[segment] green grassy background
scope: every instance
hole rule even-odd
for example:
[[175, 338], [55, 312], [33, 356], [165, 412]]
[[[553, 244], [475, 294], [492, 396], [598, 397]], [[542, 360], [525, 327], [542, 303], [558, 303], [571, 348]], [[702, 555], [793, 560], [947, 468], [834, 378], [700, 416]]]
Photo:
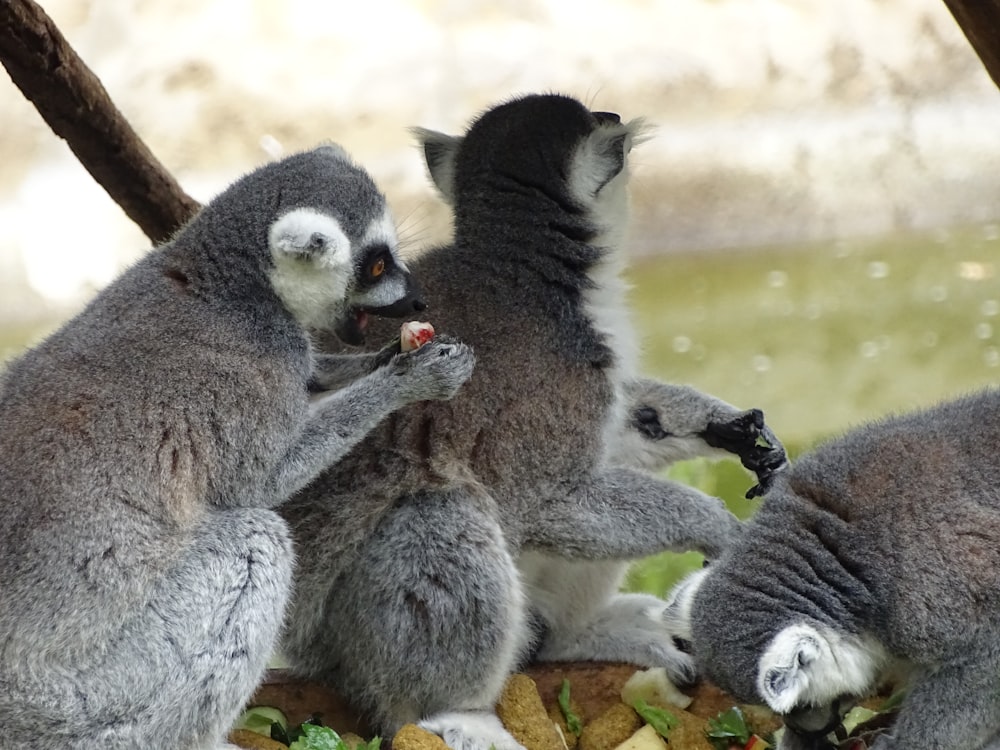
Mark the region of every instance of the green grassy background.
[[[664, 257], [632, 264], [634, 320], [645, 340], [644, 371], [668, 380], [690, 384], [742, 407], [759, 406], [792, 457], [819, 441], [872, 418], [925, 405], [998, 381], [1000, 366], [1000, 229], [992, 225], [941, 232], [788, 248], [778, 247]], [[735, 461], [709, 462], [700, 460], [675, 466], [668, 475], [723, 498], [740, 517], [752, 512], [754, 505], [742, 498], [752, 479]], [[699, 555], [662, 554], [635, 565], [628, 580], [629, 588], [663, 594], [682, 573], [701, 564]]]
[[[1000, 371], [1000, 228], [993, 225], [926, 234], [790, 247], [770, 247], [666, 256], [634, 262], [631, 271], [633, 316], [644, 343], [643, 371], [667, 380], [691, 384], [741, 407], [759, 406], [792, 456], [821, 440], [867, 419], [928, 404], [996, 381]], [[735, 461], [710, 462], [699, 460], [674, 466], [669, 475], [723, 498], [740, 517], [752, 512], [754, 505], [742, 498], [752, 479]], [[628, 587], [663, 594], [682, 573], [700, 564], [699, 556], [663, 554], [634, 565]], [[53, 327], [52, 321], [0, 329], [0, 360], [12, 355]]]

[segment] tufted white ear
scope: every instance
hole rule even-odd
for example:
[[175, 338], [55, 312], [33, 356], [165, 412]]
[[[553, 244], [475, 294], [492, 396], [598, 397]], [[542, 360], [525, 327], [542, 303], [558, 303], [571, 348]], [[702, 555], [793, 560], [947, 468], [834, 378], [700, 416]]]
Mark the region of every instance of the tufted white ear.
[[825, 667], [823, 656], [824, 648], [828, 652], [829, 648], [818, 631], [807, 624], [795, 624], [782, 629], [773, 639], [758, 662], [758, 690], [767, 704], [777, 713], [788, 713], [813, 692], [811, 683], [817, 678], [817, 673]]
[[629, 122], [598, 127], [578, 144], [568, 166], [567, 186], [570, 194], [577, 203], [587, 209], [599, 233], [591, 243], [611, 247], [620, 247], [625, 242], [624, 229], [627, 225], [628, 204], [627, 187], [629, 177], [628, 155], [635, 144], [643, 140], [644, 125], [640, 118]]
[[343, 304], [354, 274], [351, 259], [351, 243], [334, 218], [310, 208], [298, 208], [284, 215], [273, 223], [269, 232], [269, 245], [274, 265], [269, 275], [272, 286], [285, 305], [305, 328], [318, 328], [329, 322], [333, 311]]
[[773, 710], [784, 714], [797, 707], [826, 704], [843, 695], [861, 696], [868, 692], [890, 660], [889, 654], [881, 643], [869, 634], [853, 634], [800, 622], [786, 627], [776, 634], [759, 659], [757, 684], [760, 695]]
[[455, 158], [463, 138], [458, 136], [451, 136], [435, 131], [423, 128], [415, 127], [409, 130], [417, 139], [421, 146], [431, 179], [445, 201], [450, 204], [454, 204], [454, 190]]
[[643, 140], [644, 125], [642, 119], [636, 119], [627, 123], [595, 128], [578, 146], [570, 163], [568, 184], [570, 191], [574, 198], [582, 204], [589, 206], [611, 182], [620, 175], [627, 176], [627, 157], [634, 145]]
[[340, 266], [348, 263], [351, 251], [350, 241], [344, 233], [336, 219], [310, 208], [299, 208], [285, 214], [273, 223], [269, 232], [269, 243], [272, 254], [276, 261], [281, 257], [311, 260], [326, 266]]

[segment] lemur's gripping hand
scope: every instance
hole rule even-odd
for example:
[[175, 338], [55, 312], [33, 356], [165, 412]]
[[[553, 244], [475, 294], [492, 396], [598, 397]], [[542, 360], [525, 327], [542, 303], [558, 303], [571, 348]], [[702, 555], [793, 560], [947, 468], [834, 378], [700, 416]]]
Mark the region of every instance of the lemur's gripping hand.
[[396, 354], [387, 365], [390, 373], [399, 379], [398, 386], [404, 398], [408, 401], [437, 400], [450, 400], [470, 377], [475, 365], [475, 357], [471, 347], [448, 337], [439, 336], [415, 350]]
[[758, 409], [749, 409], [726, 421], [716, 422], [709, 422], [701, 436], [708, 445], [725, 450], [738, 456], [744, 467], [756, 474], [758, 483], [747, 491], [746, 497], [751, 498], [765, 494], [771, 487], [775, 475], [786, 467], [787, 463], [786, 453], [781, 443], [765, 423], [763, 412]]

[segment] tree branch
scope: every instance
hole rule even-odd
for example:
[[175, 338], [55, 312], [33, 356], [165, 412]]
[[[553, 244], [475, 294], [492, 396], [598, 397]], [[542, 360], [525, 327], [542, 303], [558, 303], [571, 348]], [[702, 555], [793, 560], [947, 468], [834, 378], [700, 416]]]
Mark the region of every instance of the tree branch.
[[995, 84], [1000, 85], [1000, 0], [943, 0], [952, 14]]
[[64, 139], [85, 168], [154, 243], [165, 241], [199, 209], [199, 204], [188, 196], [147, 147], [113, 103], [99, 80], [78, 56], [46, 13], [33, 0], [0, 0], [0, 60], [14, 82], [55, 133]]

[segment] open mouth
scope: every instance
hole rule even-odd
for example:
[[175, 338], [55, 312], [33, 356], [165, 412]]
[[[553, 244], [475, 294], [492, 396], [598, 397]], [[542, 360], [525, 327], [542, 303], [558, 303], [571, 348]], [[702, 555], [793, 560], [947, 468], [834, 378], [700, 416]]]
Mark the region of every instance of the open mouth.
[[367, 310], [356, 308], [348, 311], [340, 322], [339, 321], [335, 329], [337, 335], [344, 343], [355, 346], [359, 346], [365, 343], [365, 331], [368, 325], [370, 318], [370, 314]]
[[408, 295], [390, 304], [378, 307], [352, 307], [346, 310], [343, 316], [334, 327], [334, 331], [339, 339], [344, 343], [354, 346], [359, 346], [365, 344], [365, 332], [372, 316], [394, 318], [401, 318], [416, 312], [426, 309], [427, 305], [422, 299], [414, 294]]

